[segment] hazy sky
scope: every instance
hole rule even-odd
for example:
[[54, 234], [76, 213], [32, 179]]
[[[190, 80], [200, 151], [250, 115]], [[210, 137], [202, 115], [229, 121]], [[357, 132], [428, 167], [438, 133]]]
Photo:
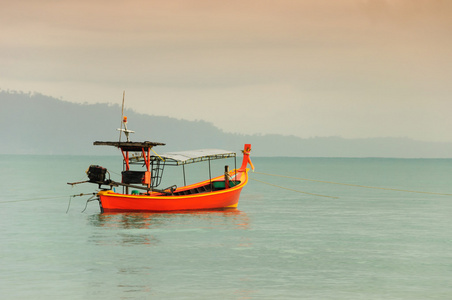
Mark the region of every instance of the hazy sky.
[[452, 0], [247, 0], [209, 1], [172, 0], [166, 1], [138, 0], [77, 0], [1, 0], [0, 8], [0, 89], [36, 92], [74, 102], [99, 102], [122, 103], [122, 90], [126, 90], [126, 106], [148, 114], [163, 115], [192, 120], [206, 120], [229, 132], [252, 133], [274, 133], [307, 137], [321, 136], [362, 137], [408, 137], [421, 140], [452, 142]]

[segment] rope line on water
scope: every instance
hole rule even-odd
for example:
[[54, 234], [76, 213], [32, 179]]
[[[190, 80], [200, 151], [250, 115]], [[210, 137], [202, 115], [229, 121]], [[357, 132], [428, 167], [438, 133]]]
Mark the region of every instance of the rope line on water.
[[425, 194], [437, 195], [448, 196], [452, 196], [452, 194], [444, 193], [429, 192], [399, 189], [389, 188], [379, 187], [360, 185], [343, 183], [328, 181], [310, 179], [295, 177], [282, 175], [272, 174], [260, 172], [254, 172], [254, 173], [263, 175], [279, 177], [286, 178], [295, 179], [299, 180], [315, 182], [333, 184], [346, 186], [350, 186], [363, 188], [376, 189], [394, 191]]
[[280, 186], [270, 183], [259, 180], [258, 179], [250, 178], [252, 180], [266, 184], [272, 186], [296, 192], [309, 195], [317, 196], [321, 197], [325, 197], [329, 198], [338, 199], [338, 197], [324, 195], [312, 193], [306, 192], [301, 191], [293, 189]]
[[66, 196], [50, 197], [44, 197], [28, 199], [16, 200], [4, 201], [0, 201], [0, 204], [3, 203], [22, 202], [29, 201], [45, 200], [58, 199], [63, 198], [67, 198], [67, 194]]
[[[47, 200], [58, 199], [67, 198], [68, 196], [69, 195], [64, 195], [66, 196], [45, 197], [41, 197], [26, 199], [14, 200], [4, 201], [0, 201], [0, 204], [4, 203], [23, 202], [30, 201]], [[71, 198], [80, 196], [93, 195], [96, 193], [80, 193], [82, 194], [70, 195], [69, 197]]]

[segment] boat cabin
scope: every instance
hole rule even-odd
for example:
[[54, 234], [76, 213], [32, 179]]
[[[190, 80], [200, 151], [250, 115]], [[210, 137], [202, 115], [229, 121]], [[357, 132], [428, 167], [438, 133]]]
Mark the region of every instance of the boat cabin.
[[[99, 185], [123, 186], [123, 194], [129, 194], [129, 188], [131, 188], [131, 194], [147, 194], [155, 192], [165, 195], [177, 196], [178, 195], [188, 195], [215, 191], [231, 187], [238, 185], [241, 181], [233, 179], [237, 176], [237, 168], [236, 153], [230, 151], [218, 149], [204, 149], [188, 151], [171, 152], [158, 155], [151, 147], [165, 145], [164, 143], [146, 142], [104, 142], [96, 141], [93, 145], [105, 145], [118, 147], [121, 151], [123, 156], [123, 167], [121, 183], [101, 180], [96, 176], [95, 179]], [[185, 165], [196, 163], [208, 161], [209, 173], [209, 180], [205, 181], [203, 185], [187, 186]], [[167, 166], [182, 166], [183, 187], [178, 189], [176, 185], [174, 185], [160, 189], [159, 187], [162, 181], [164, 171]], [[229, 166], [225, 166], [225, 177], [212, 179], [211, 164], [211, 160], [231, 158], [234, 160], [234, 168], [233, 173], [229, 172]], [[132, 165], [138, 165], [146, 167], [143, 171], [132, 170]], [[145, 190], [145, 192], [140, 192], [137, 190]]]

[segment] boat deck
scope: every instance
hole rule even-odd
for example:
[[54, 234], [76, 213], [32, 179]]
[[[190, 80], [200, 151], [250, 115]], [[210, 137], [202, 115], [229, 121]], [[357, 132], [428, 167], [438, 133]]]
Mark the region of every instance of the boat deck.
[[186, 190], [183, 190], [178, 192], [174, 192], [173, 195], [176, 196], [183, 195], [187, 195], [203, 193], [210, 192], [212, 191], [211, 186], [210, 184], [206, 184], [208, 185], [201, 186]]
[[[183, 190], [178, 192], [174, 192], [173, 195], [187, 195], [203, 193], [221, 190], [225, 189], [225, 181], [220, 180], [212, 181], [212, 183], [209, 183], [205, 185], [195, 187], [191, 189]], [[241, 182], [236, 180], [234, 181], [231, 180], [230, 183], [231, 187], [238, 185]]]

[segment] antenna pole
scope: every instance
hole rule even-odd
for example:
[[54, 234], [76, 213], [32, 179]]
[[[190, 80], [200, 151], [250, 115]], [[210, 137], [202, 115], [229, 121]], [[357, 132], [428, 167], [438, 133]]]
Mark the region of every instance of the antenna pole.
[[130, 143], [129, 135], [130, 133], [134, 133], [134, 131], [130, 130], [128, 130], [127, 125], [127, 118], [128, 117], [124, 116], [124, 108], [125, 90], [123, 93], [122, 110], [121, 115], [122, 113], [121, 124], [121, 128], [116, 129], [120, 131], [119, 139], [119, 143], [121, 143], [121, 136], [122, 132], [124, 132], [128, 143], [129, 141]]
[[124, 90], [123, 92], [122, 106], [121, 115], [122, 113], [121, 118], [121, 122], [120, 129], [119, 142], [121, 142], [121, 137], [123, 125], [124, 109], [125, 92]]

